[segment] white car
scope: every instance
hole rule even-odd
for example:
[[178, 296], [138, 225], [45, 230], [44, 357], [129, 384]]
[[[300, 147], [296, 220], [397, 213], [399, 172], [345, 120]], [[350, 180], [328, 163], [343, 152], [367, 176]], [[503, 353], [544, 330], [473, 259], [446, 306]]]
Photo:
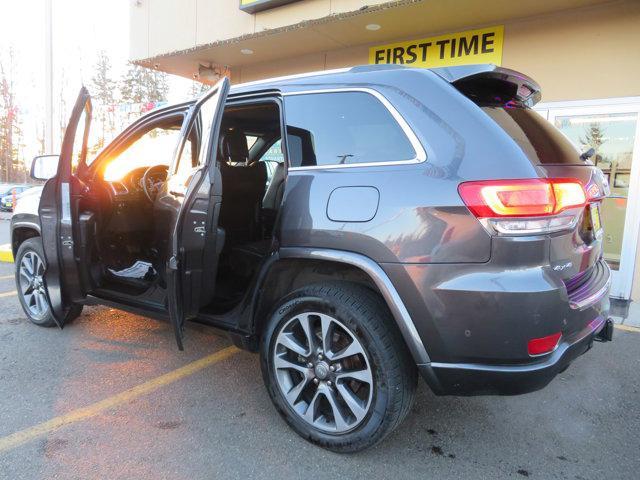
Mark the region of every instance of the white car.
[[43, 185], [38, 185], [40, 186], [35, 186], [28, 189], [19, 194], [16, 198], [16, 204], [13, 211], [14, 214], [19, 213], [26, 213], [37, 212], [41, 194], [43, 189]]

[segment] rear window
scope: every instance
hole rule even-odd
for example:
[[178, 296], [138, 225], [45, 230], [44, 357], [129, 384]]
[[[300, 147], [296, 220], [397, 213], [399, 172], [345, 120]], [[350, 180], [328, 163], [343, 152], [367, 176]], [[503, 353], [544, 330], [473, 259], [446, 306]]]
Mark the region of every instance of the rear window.
[[488, 106], [479, 107], [488, 115], [517, 143], [533, 163], [540, 164], [586, 164], [580, 158], [580, 153], [573, 143], [549, 122], [534, 111], [528, 108], [520, 107]]

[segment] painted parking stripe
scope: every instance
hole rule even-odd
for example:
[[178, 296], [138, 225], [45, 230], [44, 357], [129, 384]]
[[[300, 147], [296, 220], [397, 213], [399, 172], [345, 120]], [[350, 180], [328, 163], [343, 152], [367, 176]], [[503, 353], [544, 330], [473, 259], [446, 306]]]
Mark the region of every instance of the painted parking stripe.
[[13, 279], [16, 277], [13, 275], [7, 275], [5, 276], [0, 276], [0, 280]]
[[104, 411], [126, 403], [186, 377], [190, 376], [207, 367], [224, 360], [239, 352], [238, 348], [231, 346], [210, 355], [117, 394], [87, 406], [78, 409], [31, 427], [0, 438], [0, 453], [10, 450], [37, 438], [55, 431], [65, 426], [79, 422], [96, 416]]
[[17, 291], [13, 290], [15, 291], [12, 291], [0, 293], [0, 298], [10, 297], [13, 296], [17, 295]]
[[614, 327], [621, 330], [632, 332], [640, 333], [640, 328], [628, 325], [620, 324], [615, 324]]
[[13, 263], [14, 259], [12, 253], [11, 244], [2, 244], [4, 245], [0, 245], [0, 262], [4, 262]]

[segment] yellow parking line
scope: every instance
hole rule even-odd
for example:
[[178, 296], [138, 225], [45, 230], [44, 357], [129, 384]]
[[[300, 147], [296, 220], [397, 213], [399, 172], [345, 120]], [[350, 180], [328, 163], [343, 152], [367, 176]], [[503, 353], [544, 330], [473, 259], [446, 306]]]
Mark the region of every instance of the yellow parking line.
[[16, 277], [13, 275], [7, 275], [5, 276], [0, 276], [0, 280], [10, 279], [14, 279]]
[[615, 324], [614, 327], [621, 330], [632, 332], [640, 333], [640, 328], [628, 325], [620, 324]]
[[77, 409], [34, 426], [0, 438], [0, 453], [15, 448], [36, 438], [50, 433], [64, 426], [79, 422], [95, 416], [106, 410], [128, 402], [193, 374], [209, 366], [226, 359], [240, 351], [237, 347], [231, 346], [222, 350], [129, 389], [88, 406]]
[[15, 291], [12, 291], [0, 293], [0, 298], [8, 297], [12, 296], [17, 295], [17, 291], [13, 290]]

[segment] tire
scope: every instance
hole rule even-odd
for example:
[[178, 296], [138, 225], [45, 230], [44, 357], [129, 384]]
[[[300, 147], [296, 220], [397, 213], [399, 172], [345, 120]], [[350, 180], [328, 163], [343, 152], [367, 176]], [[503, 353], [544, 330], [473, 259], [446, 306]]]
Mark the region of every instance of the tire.
[[[384, 302], [377, 294], [365, 287], [345, 282], [328, 282], [307, 286], [295, 291], [282, 300], [272, 315], [261, 340], [261, 367], [265, 385], [276, 409], [288, 424], [303, 438], [321, 447], [340, 453], [358, 452], [374, 445], [391, 433], [405, 418], [414, 400], [417, 378], [417, 369]], [[323, 327], [329, 332], [327, 344], [321, 342]]]
[[[54, 327], [56, 324], [47, 301], [42, 294], [35, 293], [30, 296], [27, 292], [32, 290], [24, 288], [27, 277], [21, 271], [29, 265], [35, 266], [38, 285], [41, 292], [47, 288], [41, 276], [46, 268], [44, 254], [41, 237], [34, 237], [26, 240], [19, 247], [16, 255], [15, 264], [15, 278], [18, 295], [23, 310], [31, 322], [42, 327]], [[65, 314], [65, 324], [76, 318], [82, 313], [83, 305], [73, 304]]]

